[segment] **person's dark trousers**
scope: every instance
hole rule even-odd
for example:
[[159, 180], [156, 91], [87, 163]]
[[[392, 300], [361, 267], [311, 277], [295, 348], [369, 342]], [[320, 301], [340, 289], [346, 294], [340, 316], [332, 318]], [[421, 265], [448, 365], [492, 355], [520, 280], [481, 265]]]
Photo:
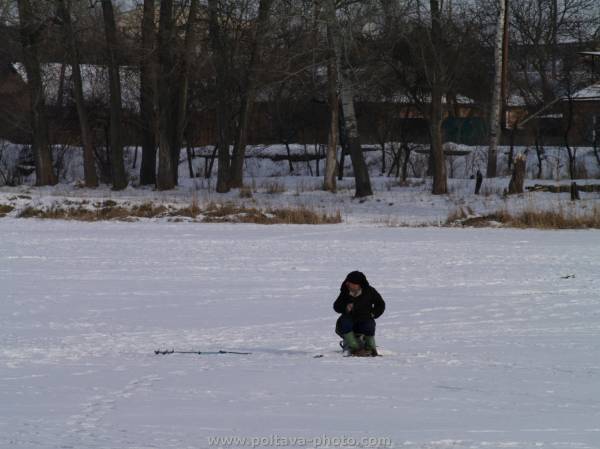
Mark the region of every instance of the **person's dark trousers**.
[[353, 331], [356, 334], [361, 334], [367, 336], [374, 336], [375, 332], [376, 324], [374, 319], [370, 319], [356, 322], [349, 316], [341, 315], [338, 319], [336, 323], [336, 333], [342, 337], [346, 334]]

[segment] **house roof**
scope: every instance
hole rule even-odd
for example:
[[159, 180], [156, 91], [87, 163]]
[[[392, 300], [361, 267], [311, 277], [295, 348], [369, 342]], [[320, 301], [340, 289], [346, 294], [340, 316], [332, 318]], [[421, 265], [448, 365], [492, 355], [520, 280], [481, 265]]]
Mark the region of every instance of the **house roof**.
[[600, 82], [598, 82], [580, 90], [574, 93], [572, 97], [574, 101], [600, 101]]
[[586, 56], [599, 57], [600, 57], [600, 51], [580, 51], [582, 52], [578, 52], [578, 54]]

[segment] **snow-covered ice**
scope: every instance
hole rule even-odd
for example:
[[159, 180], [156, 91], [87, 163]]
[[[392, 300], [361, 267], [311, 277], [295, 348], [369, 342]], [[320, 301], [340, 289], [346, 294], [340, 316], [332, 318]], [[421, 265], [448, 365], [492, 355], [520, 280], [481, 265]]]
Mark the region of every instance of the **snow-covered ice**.
[[[214, 437], [230, 437], [260, 438], [282, 448], [285, 438], [305, 438], [306, 442], [285, 447], [315, 447], [324, 437], [360, 442], [365, 437], [388, 438], [396, 448], [515, 448], [590, 449], [600, 447], [600, 236], [597, 231], [523, 231], [499, 229], [399, 228], [372, 225], [275, 226], [145, 222], [134, 223], [41, 221], [6, 218], [0, 221], [0, 448], [119, 448], [209, 448]], [[387, 302], [387, 311], [378, 322], [378, 341], [383, 358], [341, 358], [333, 328], [336, 316], [331, 307], [346, 272], [362, 269]], [[250, 351], [252, 355], [153, 355], [155, 349]]]

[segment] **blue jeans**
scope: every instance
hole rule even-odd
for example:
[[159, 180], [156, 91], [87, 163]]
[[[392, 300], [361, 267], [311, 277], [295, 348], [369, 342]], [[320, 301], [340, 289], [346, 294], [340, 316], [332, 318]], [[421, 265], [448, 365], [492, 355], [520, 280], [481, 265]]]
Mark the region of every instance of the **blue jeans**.
[[371, 318], [363, 321], [355, 321], [349, 316], [345, 315], [341, 315], [338, 319], [336, 323], [336, 334], [342, 336], [347, 333], [352, 331], [357, 334], [362, 334], [366, 336], [374, 336], [376, 327], [375, 320]]

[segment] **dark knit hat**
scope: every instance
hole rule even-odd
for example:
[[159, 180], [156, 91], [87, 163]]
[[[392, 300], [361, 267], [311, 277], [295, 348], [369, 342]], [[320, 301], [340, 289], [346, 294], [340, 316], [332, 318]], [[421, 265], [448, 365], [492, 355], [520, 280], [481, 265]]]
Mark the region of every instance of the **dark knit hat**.
[[354, 284], [357, 284], [364, 288], [368, 285], [368, 282], [366, 277], [362, 272], [358, 271], [353, 271], [348, 274], [344, 282], [350, 282]]

